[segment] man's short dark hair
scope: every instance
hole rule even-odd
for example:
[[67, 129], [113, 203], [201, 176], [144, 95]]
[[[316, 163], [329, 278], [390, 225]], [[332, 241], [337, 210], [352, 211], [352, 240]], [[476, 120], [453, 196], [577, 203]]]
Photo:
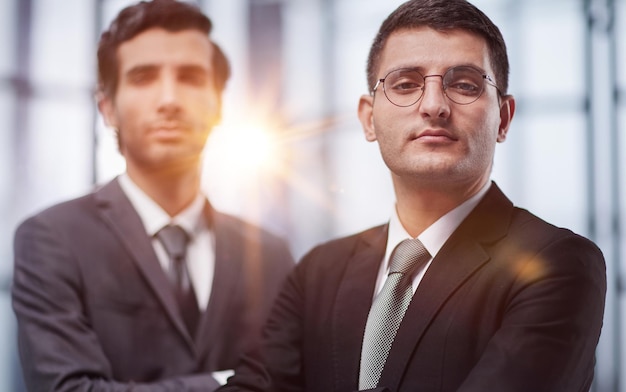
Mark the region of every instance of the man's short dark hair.
[[[410, 0], [401, 5], [392, 13], [386, 19], [382, 24], [372, 44], [368, 58], [367, 69], [367, 79], [369, 90], [373, 89], [377, 81], [377, 73], [379, 69], [381, 54], [390, 35], [395, 31], [425, 26], [441, 31], [456, 29], [468, 31], [478, 35], [485, 39], [489, 50], [491, 65], [495, 74], [496, 83], [502, 94], [506, 94], [508, 87], [509, 65], [506, 47], [502, 34], [496, 25], [480, 10], [465, 0]], [[431, 48], [435, 51], [439, 48]]]
[[[172, 32], [192, 29], [202, 32], [209, 36], [212, 29], [212, 22], [198, 7], [192, 4], [175, 0], [155, 0], [151, 1], [142, 1], [134, 5], [124, 8], [112, 22], [108, 30], [102, 33], [98, 47], [98, 78], [99, 90], [109, 97], [114, 98], [119, 78], [119, 66], [117, 56], [117, 50], [120, 45], [149, 29], [157, 27]], [[230, 68], [226, 56], [218, 45], [211, 41], [214, 49], [211, 61], [214, 73], [214, 83], [217, 90], [222, 92], [230, 75]]]

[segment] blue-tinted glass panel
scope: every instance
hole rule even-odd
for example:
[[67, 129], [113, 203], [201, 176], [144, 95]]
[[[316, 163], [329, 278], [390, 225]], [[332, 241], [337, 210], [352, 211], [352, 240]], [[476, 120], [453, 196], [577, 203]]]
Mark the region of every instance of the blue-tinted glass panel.
[[24, 201], [29, 204], [29, 212], [70, 197], [76, 196], [91, 188], [92, 158], [92, 101], [88, 95], [83, 99], [62, 100], [44, 99], [36, 99], [31, 102], [29, 127], [27, 131], [30, 145], [28, 171], [31, 175], [31, 183]]
[[4, 0], [0, 2], [0, 78], [5, 77], [14, 72], [15, 50], [15, 42], [17, 31], [16, 4], [16, 0]]
[[91, 2], [82, 0], [34, 0], [33, 5], [33, 14], [32, 49], [30, 69], [33, 82], [38, 88], [45, 87], [59, 92], [69, 88], [91, 88], [95, 79], [95, 39], [94, 14]]

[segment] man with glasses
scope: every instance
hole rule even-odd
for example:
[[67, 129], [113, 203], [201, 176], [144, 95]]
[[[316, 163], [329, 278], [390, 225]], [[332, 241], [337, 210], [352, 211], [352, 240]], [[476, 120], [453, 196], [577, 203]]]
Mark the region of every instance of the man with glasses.
[[566, 229], [557, 228], [513, 204], [490, 179], [496, 143], [505, 141], [515, 109], [515, 99], [507, 93], [508, 63], [505, 44], [499, 30], [486, 15], [465, 0], [412, 0], [400, 6], [384, 21], [372, 45], [366, 70], [370, 93], [360, 98], [358, 112], [367, 141], [377, 141], [384, 161], [390, 170], [397, 202], [388, 224], [320, 245], [306, 254], [289, 278], [275, 304], [265, 329], [263, 345], [247, 357], [222, 391], [351, 391], [358, 390], [422, 392], [546, 391], [589, 391], [594, 372], [594, 353], [601, 330], [606, 286], [605, 265], [601, 251], [590, 241]]

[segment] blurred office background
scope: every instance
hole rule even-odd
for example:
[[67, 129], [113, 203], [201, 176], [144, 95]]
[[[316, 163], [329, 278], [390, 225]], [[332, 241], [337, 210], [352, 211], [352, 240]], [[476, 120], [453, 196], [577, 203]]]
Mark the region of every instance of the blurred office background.
[[[370, 42], [383, 19], [402, 0], [198, 0], [198, 4], [209, 13], [215, 24], [214, 37], [232, 60], [233, 76], [226, 92], [223, 123], [214, 133], [207, 148], [204, 186], [216, 207], [258, 222], [288, 238], [296, 258], [317, 243], [386, 221], [394, 202], [389, 176], [374, 144], [366, 143], [355, 114], [359, 95], [366, 92], [365, 61]], [[511, 64], [511, 90], [519, 106], [507, 142], [498, 146], [493, 177], [515, 203], [560, 226], [565, 226], [596, 241], [606, 256], [609, 281], [605, 321], [598, 353], [594, 392], [626, 391], [626, 313], [623, 284], [626, 255], [626, 0], [473, 0], [500, 26], [508, 45]], [[58, 201], [80, 195], [124, 170], [111, 130], [105, 128], [93, 105], [96, 43], [100, 32], [129, 0], [0, 0], [0, 309], [0, 391], [23, 391], [16, 354], [15, 321], [10, 305], [13, 230], [24, 217]]]

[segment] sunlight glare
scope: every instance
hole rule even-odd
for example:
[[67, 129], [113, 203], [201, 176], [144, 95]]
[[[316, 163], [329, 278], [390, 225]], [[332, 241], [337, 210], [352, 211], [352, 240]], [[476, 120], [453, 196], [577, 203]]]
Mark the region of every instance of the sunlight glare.
[[215, 128], [208, 143], [206, 155], [209, 160], [214, 162], [222, 168], [228, 168], [228, 175], [243, 178], [255, 177], [262, 173], [275, 169], [278, 165], [278, 150], [275, 139], [266, 126], [250, 123], [233, 126], [221, 126]]

